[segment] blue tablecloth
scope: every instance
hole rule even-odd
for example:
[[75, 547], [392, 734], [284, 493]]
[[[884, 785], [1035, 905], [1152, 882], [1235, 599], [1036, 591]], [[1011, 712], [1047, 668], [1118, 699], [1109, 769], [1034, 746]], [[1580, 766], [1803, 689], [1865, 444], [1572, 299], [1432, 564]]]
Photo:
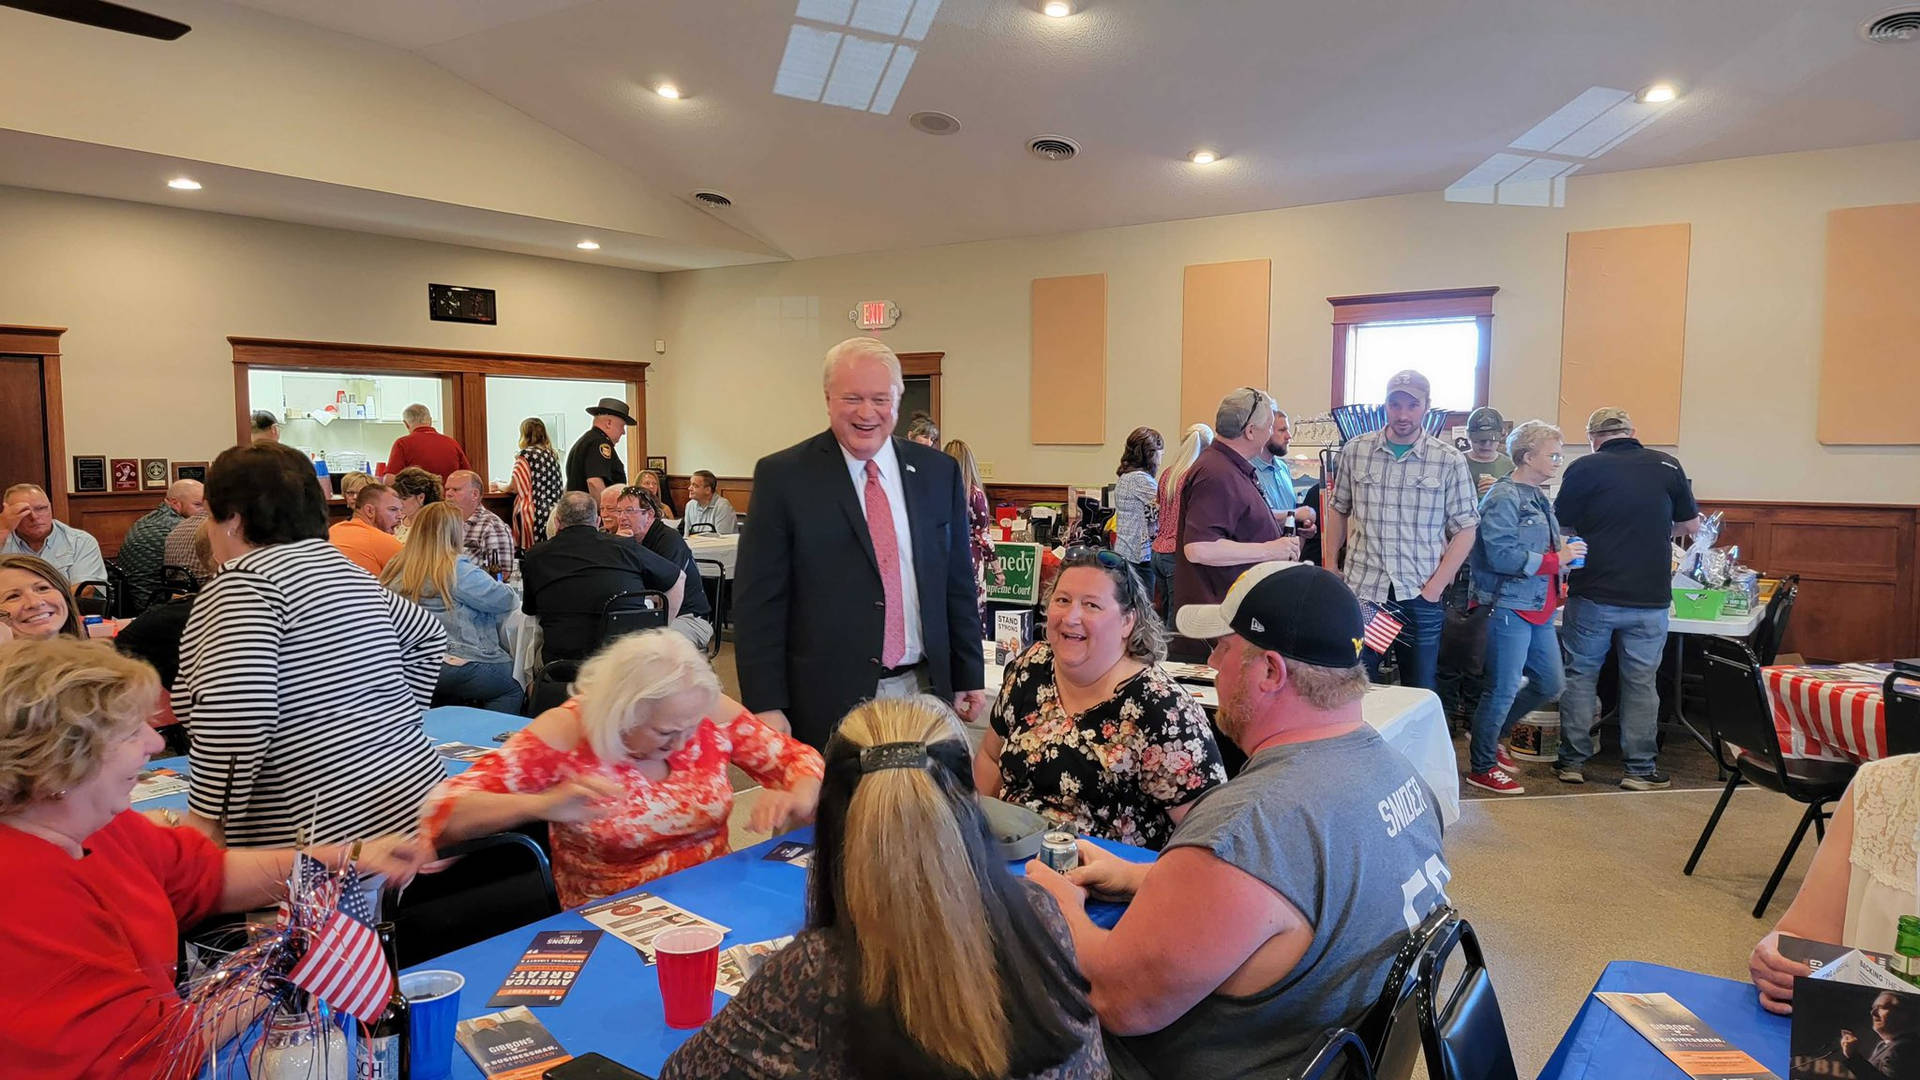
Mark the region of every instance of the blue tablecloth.
[[[602, 938], [562, 1005], [531, 1010], [569, 1053], [597, 1052], [649, 1075], [657, 1075], [668, 1056], [693, 1033], [666, 1028], [656, 974], [633, 947], [608, 934]], [[807, 870], [763, 857], [776, 841], [813, 839], [809, 827], [645, 884], [631, 892], [649, 892], [729, 927], [722, 948], [798, 933], [804, 926]], [[466, 977], [458, 1010], [461, 1020], [493, 1012], [486, 1004], [539, 930], [591, 930], [586, 919], [570, 911], [446, 955], [410, 970], [453, 970]], [[1101, 846], [1134, 861], [1153, 861], [1155, 853], [1128, 845], [1096, 840]], [[455, 1047], [453, 1077], [476, 1080], [482, 1076], [465, 1052]], [[1123, 909], [1121, 905], [1095, 904], [1088, 909], [1097, 922], [1110, 927]], [[716, 1011], [731, 999], [715, 992]]]
[[[467, 707], [450, 706], [430, 709], [423, 715], [423, 728], [434, 743], [460, 742], [486, 747], [495, 747], [505, 740], [495, 737], [520, 730], [530, 721], [527, 717]], [[141, 801], [133, 804], [135, 810], [188, 809], [188, 795], [182, 792]], [[152, 759], [148, 767], [172, 769], [183, 776], [190, 775], [189, 759], [184, 756]], [[447, 775], [455, 775], [471, 767], [469, 762], [446, 760]]]
[[[1779, 1077], [1787, 1076], [1789, 1056], [1789, 1018], [1764, 1011], [1751, 984], [1647, 963], [1617, 960], [1606, 967], [1594, 988], [1595, 992], [1668, 993], [1739, 1050], [1743, 1050]], [[1621, 1077], [1683, 1079], [1687, 1075], [1599, 999], [1589, 996], [1540, 1075], [1541, 1080], [1611, 1080]]]

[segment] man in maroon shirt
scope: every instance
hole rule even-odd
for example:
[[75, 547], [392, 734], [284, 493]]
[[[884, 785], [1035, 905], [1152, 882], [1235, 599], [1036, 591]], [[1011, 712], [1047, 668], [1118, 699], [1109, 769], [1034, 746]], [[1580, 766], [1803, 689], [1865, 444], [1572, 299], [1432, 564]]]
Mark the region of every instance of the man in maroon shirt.
[[426, 405], [415, 403], [403, 410], [402, 419], [408, 430], [407, 434], [394, 441], [386, 468], [387, 474], [391, 476], [410, 466], [417, 466], [433, 474], [444, 482], [451, 473], [472, 468], [462, 447], [452, 438], [439, 432], [434, 428], [430, 411]]
[[1173, 593], [1173, 606], [1220, 603], [1240, 574], [1252, 565], [1276, 560], [1295, 561], [1299, 554], [1299, 538], [1283, 536], [1256, 482], [1252, 457], [1264, 448], [1274, 428], [1277, 408], [1272, 398], [1258, 388], [1242, 387], [1225, 396], [1216, 411], [1215, 438], [1182, 479], [1181, 518], [1178, 526]]

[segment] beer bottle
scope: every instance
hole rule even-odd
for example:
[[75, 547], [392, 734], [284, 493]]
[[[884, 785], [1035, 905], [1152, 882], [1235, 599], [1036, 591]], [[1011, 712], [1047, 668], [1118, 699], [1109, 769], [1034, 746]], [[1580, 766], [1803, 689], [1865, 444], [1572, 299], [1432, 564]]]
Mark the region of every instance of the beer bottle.
[[387, 963], [394, 977], [391, 995], [383, 1012], [370, 1024], [361, 1024], [357, 1074], [358, 1080], [408, 1080], [410, 1051], [409, 1004], [400, 989], [398, 979], [399, 968], [392, 922], [381, 922], [376, 928]]
[[1286, 517], [1282, 533], [1283, 537], [1288, 537], [1297, 535], [1297, 519], [1295, 511], [1289, 511]]
[[1898, 921], [1895, 953], [1888, 966], [1895, 974], [1910, 983], [1920, 986], [1920, 915], [1902, 915]]

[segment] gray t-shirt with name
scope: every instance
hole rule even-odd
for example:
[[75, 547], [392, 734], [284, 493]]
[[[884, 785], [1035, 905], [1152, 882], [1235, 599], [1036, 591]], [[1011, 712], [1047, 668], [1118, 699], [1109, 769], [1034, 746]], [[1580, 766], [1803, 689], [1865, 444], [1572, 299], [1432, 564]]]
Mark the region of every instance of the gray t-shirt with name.
[[1268, 747], [1250, 758], [1237, 777], [1201, 796], [1166, 847], [1197, 846], [1272, 887], [1302, 912], [1313, 929], [1312, 942], [1294, 969], [1267, 990], [1245, 997], [1210, 994], [1167, 1028], [1150, 1035], [1107, 1039], [1115, 1075], [1123, 1080], [1218, 1080], [1249, 1075], [1284, 1076], [1297, 1074], [1325, 1030], [1354, 1024], [1379, 995], [1393, 958], [1412, 930], [1444, 899], [1450, 874], [1441, 856], [1442, 827], [1435, 798], [1409, 761], [1369, 727], [1334, 738]]

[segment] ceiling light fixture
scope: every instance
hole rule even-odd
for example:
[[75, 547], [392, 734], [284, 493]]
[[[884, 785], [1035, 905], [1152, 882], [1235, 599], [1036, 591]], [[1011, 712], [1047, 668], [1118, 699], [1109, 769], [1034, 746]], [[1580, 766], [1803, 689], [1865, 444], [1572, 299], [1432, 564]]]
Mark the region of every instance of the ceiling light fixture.
[[1189, 160], [1196, 165], [1208, 165], [1214, 163], [1218, 160], [1218, 156], [1214, 151], [1202, 149], [1193, 151], [1189, 156]]
[[599, 250], [600, 246], [596, 241], [590, 240], [581, 240], [576, 244], [576, 248], [586, 251], [590, 251]]
[[1636, 100], [1643, 104], [1662, 104], [1669, 103], [1677, 99], [1678, 95], [1677, 89], [1670, 83], [1656, 83], [1643, 88], [1636, 96]]
[[199, 182], [186, 177], [178, 177], [168, 181], [168, 186], [174, 190], [191, 191], [201, 190], [203, 185]]
[[1049, 0], [1043, 5], [1042, 10], [1045, 15], [1052, 18], [1063, 18], [1072, 13], [1071, 5], [1065, 0]]
[[662, 83], [655, 88], [655, 92], [660, 97], [671, 100], [677, 100], [682, 97], [682, 93], [676, 85], [669, 83]]

